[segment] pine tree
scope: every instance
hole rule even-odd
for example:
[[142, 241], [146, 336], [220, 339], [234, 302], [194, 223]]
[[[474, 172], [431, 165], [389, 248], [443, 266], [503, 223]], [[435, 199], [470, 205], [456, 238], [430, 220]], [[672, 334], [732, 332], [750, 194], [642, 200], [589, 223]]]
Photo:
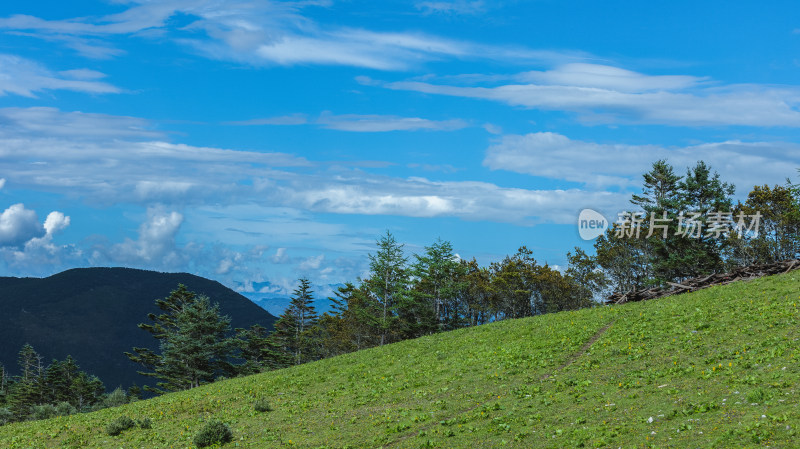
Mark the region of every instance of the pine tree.
[[294, 292], [289, 306], [276, 323], [272, 337], [275, 343], [286, 353], [292, 355], [295, 365], [313, 359], [313, 343], [310, 337], [313, 326], [317, 324], [318, 317], [315, 309], [312, 304], [313, 300], [313, 294], [309, 280], [305, 278], [299, 279], [300, 284]]
[[401, 319], [405, 325], [407, 337], [414, 337], [442, 330], [448, 330], [461, 327], [464, 317], [464, 311], [459, 306], [458, 295], [463, 289], [463, 277], [466, 273], [466, 268], [457, 260], [450, 242], [439, 239], [430, 246], [426, 247], [423, 255], [415, 255], [416, 261], [411, 269], [415, 280], [409, 306], [401, 305], [400, 309], [403, 313]]
[[45, 367], [43, 365], [41, 357], [30, 344], [25, 344], [20, 351], [18, 357], [18, 365], [21, 373], [17, 378], [9, 395], [9, 401], [10, 408], [14, 415], [16, 420], [26, 420], [30, 414], [32, 406], [42, 404], [42, 394], [41, 381], [43, 380]]
[[252, 374], [268, 370], [272, 370], [292, 365], [292, 359], [283, 352], [279, 346], [270, 336], [266, 328], [260, 325], [256, 324], [247, 329], [239, 328], [235, 329], [236, 335], [236, 343], [240, 352], [238, 357], [244, 360], [244, 364], [239, 367], [240, 374]]
[[374, 254], [369, 254], [371, 277], [364, 282], [381, 305], [380, 326], [380, 346], [388, 343], [396, 329], [398, 318], [398, 308], [403, 304], [407, 290], [409, 279], [407, 260], [403, 253], [403, 245], [398, 243], [392, 234], [388, 230], [386, 234], [377, 241], [378, 251]]
[[700, 160], [694, 168], [689, 168], [686, 175], [679, 185], [682, 210], [688, 213], [698, 214], [702, 231], [697, 238], [682, 238], [680, 247], [672, 248], [669, 254], [674, 273], [678, 280], [723, 271], [725, 267], [722, 257], [728, 240], [706, 235], [710, 212], [732, 212], [732, 202], [731, 197], [735, 191], [735, 186], [722, 182], [718, 173], [712, 172], [711, 167]]
[[160, 355], [147, 348], [133, 348], [134, 353], [125, 353], [131, 360], [144, 366], [147, 370], [138, 372], [143, 375], [160, 379], [157, 389], [146, 385], [145, 390], [160, 393], [194, 388], [205, 383], [212, 382], [217, 375], [231, 372], [232, 368], [228, 360], [232, 354], [234, 342], [226, 336], [230, 329], [230, 318], [221, 315], [217, 304], [211, 304], [209, 298], [188, 291], [184, 285], [180, 285], [166, 298], [155, 302], [164, 313], [159, 315], [148, 314], [154, 324], [139, 324], [140, 328], [149, 332], [160, 342]]

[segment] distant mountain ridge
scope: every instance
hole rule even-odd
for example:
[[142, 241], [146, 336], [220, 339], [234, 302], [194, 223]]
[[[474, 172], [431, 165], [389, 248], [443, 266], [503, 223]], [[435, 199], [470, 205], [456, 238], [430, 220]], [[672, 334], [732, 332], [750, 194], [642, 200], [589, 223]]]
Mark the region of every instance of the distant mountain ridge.
[[28, 278], [0, 277], [0, 362], [16, 374], [18, 352], [23, 344], [30, 343], [44, 358], [45, 363], [72, 355], [84, 371], [98, 376], [109, 390], [120, 386], [152, 384], [152, 380], [136, 373], [141, 367], [129, 361], [123, 353], [135, 346], [158, 349], [157, 341], [148, 333], [138, 328], [137, 323], [148, 322], [147, 314], [160, 312], [154, 301], [165, 297], [181, 283], [191, 291], [208, 296], [214, 302], [219, 303], [222, 314], [231, 316], [231, 328], [245, 327], [258, 323], [270, 329], [277, 318], [245, 297], [215, 281], [186, 273], [167, 273], [125, 268], [80, 268], [65, 271], [46, 278]]

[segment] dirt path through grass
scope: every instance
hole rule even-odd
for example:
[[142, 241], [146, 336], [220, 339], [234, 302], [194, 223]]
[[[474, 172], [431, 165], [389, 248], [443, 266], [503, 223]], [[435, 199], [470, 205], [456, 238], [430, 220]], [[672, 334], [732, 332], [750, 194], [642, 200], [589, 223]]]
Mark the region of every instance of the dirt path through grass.
[[[591, 347], [614, 323], [617, 319], [614, 319], [598, 331], [576, 352], [571, 355], [566, 361], [556, 368], [553, 373], [542, 376], [540, 380], [544, 381], [569, 366], [586, 353]], [[420, 434], [420, 433], [436, 426], [439, 422], [429, 424], [417, 430], [401, 436], [397, 439], [382, 446], [384, 448], [392, 447]], [[492, 400], [492, 399], [475, 404], [468, 408], [462, 410], [451, 416], [450, 419], [470, 412], [481, 406], [486, 404]]]

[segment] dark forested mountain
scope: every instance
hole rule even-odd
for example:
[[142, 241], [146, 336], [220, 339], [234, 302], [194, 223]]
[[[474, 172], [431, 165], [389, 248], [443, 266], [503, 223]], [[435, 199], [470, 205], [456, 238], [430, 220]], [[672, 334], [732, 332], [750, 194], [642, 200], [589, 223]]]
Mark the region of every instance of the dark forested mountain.
[[70, 270], [45, 278], [24, 278], [0, 277], [0, 362], [15, 373], [18, 352], [25, 343], [30, 343], [44, 358], [45, 364], [55, 357], [60, 360], [71, 354], [85, 371], [98, 376], [110, 390], [118, 386], [127, 387], [134, 383], [141, 385], [149, 383], [153, 380], [137, 374], [141, 367], [131, 362], [123, 353], [135, 346], [159, 350], [157, 341], [148, 333], [138, 328], [137, 323], [148, 322], [147, 313], [160, 313], [154, 301], [165, 297], [181, 283], [191, 291], [208, 296], [214, 302], [219, 303], [221, 312], [231, 317], [231, 328], [248, 327], [256, 323], [271, 329], [276, 318], [243, 296], [217, 282], [186, 273], [164, 273], [123, 268], [83, 268]]

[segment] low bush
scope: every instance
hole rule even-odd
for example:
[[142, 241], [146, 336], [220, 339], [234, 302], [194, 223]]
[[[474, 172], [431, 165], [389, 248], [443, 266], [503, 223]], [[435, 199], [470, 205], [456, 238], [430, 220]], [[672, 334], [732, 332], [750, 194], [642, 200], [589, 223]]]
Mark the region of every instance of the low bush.
[[136, 424], [132, 419], [126, 416], [121, 416], [109, 423], [106, 429], [106, 433], [111, 436], [115, 436], [120, 434], [124, 431], [129, 429], [135, 426]]
[[219, 421], [209, 421], [194, 438], [194, 444], [201, 448], [216, 444], [223, 444], [232, 441], [233, 435], [229, 427], [225, 424]]

